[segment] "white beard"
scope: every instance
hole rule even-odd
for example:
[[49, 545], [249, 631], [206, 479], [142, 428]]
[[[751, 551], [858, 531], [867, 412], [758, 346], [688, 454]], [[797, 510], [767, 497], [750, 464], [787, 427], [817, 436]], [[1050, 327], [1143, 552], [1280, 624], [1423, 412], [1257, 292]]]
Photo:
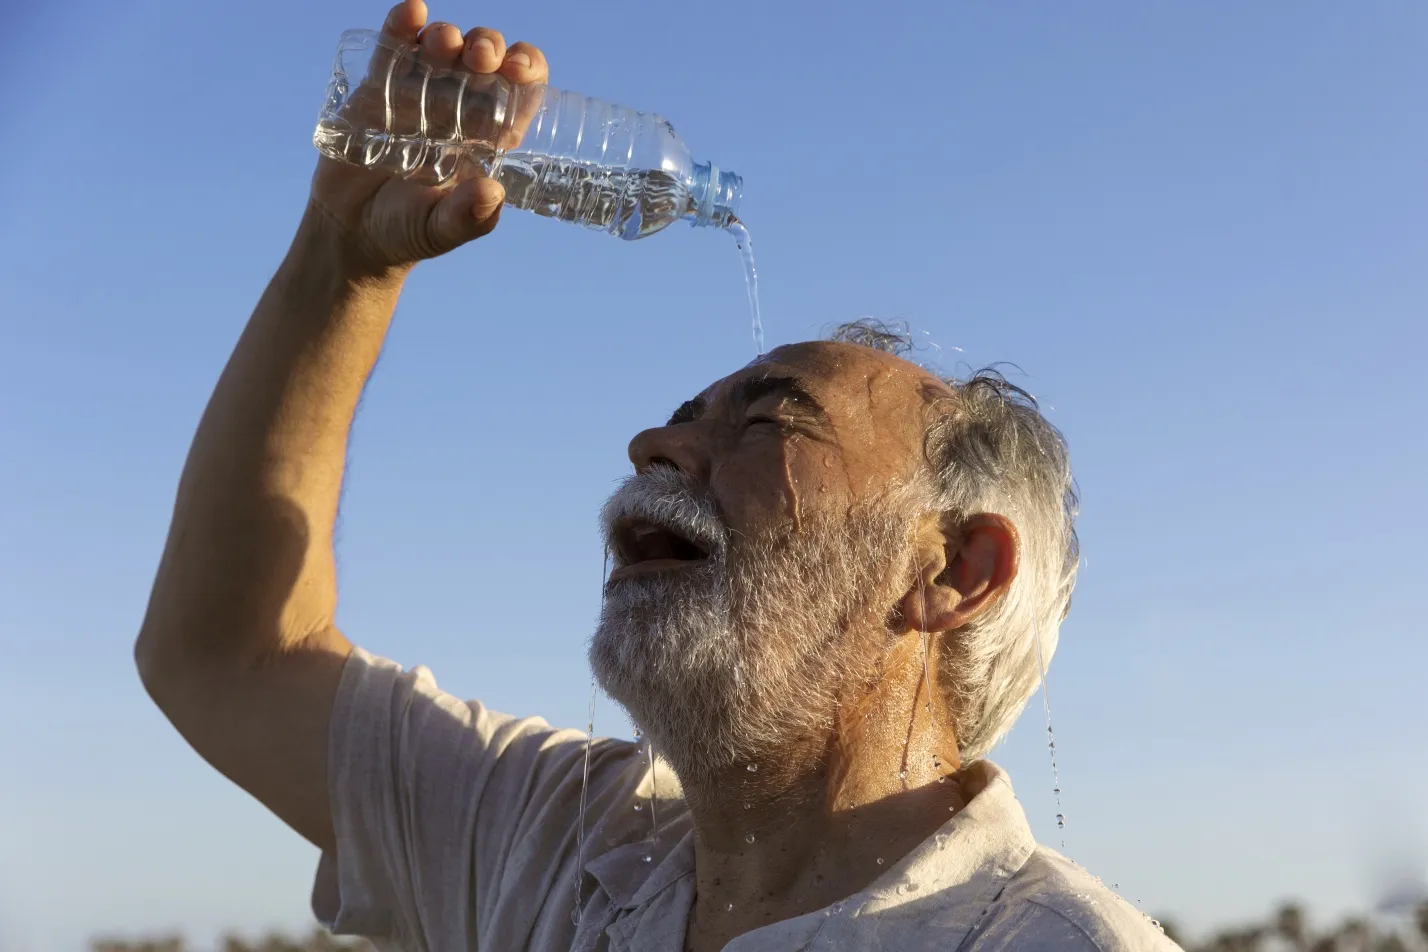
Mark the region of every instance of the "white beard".
[[824, 741], [833, 734], [839, 702], [849, 690], [871, 681], [890, 639], [885, 618], [905, 585], [910, 548], [911, 512], [888, 499], [838, 521], [805, 517], [800, 531], [784, 528], [754, 536], [727, 532], [711, 499], [698, 495], [682, 473], [659, 467], [628, 479], [606, 504], [602, 517], [608, 543], [617, 520], [636, 516], [677, 531], [709, 552], [709, 558], [669, 572], [626, 578], [610, 583], [589, 651], [591, 665], [605, 692], [626, 708], [685, 785], [709, 781], [731, 766]]

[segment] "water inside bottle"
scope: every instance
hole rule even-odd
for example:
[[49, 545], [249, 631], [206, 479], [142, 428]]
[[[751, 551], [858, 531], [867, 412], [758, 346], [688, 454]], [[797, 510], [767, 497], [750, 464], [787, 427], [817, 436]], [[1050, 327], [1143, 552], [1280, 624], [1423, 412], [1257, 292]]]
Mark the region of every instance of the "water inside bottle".
[[765, 351], [764, 333], [759, 303], [757, 271], [749, 230], [738, 218], [732, 218], [725, 229], [735, 236], [741, 254], [745, 271], [747, 293], [751, 309], [752, 327], [752, 334], [757, 356], [762, 356]]
[[628, 239], [641, 238], [659, 232], [678, 219], [690, 200], [687, 183], [662, 170], [605, 168], [570, 159], [525, 153], [507, 153], [496, 176], [506, 190], [507, 205]]
[[511, 151], [503, 156], [468, 154], [460, 144], [434, 143], [418, 135], [391, 135], [380, 130], [356, 128], [335, 118], [323, 116], [313, 137], [318, 150], [327, 156], [395, 176], [433, 185], [474, 174], [490, 174], [506, 189], [506, 205], [629, 239], [648, 237], [683, 217], [691, 201], [688, 183], [661, 169], [632, 169], [604, 167], [563, 157]]

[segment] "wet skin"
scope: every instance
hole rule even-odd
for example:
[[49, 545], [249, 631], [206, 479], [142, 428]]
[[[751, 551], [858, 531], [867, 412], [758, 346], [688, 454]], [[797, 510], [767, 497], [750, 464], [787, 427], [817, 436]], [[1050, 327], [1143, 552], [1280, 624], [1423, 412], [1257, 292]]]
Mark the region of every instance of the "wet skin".
[[[685, 789], [695, 821], [698, 892], [686, 948], [701, 952], [755, 927], [810, 911], [857, 891], [930, 834], [979, 790], [984, 778], [978, 764], [962, 770], [955, 734], [934, 667], [925, 671], [923, 657], [997, 600], [1017, 572], [1017, 536], [1009, 520], [994, 513], [954, 522], [933, 512], [918, 518], [914, 564], [902, 597], [859, 622], [870, 626], [899, 625], [875, 683], [844, 699], [835, 735], [810, 740], [805, 749], [781, 751], [753, 771], [737, 767], [712, 790]], [[710, 493], [731, 532], [800, 527], [813, 516], [836, 519], [895, 484], [913, 480], [925, 465], [923, 440], [933, 407], [957, 396], [941, 379], [894, 355], [846, 343], [812, 342], [783, 346], [717, 382], [680, 406], [665, 425], [640, 432], [628, 449], [637, 472], [663, 465], [676, 467]], [[644, 572], [680, 572], [690, 561], [661, 559], [618, 567], [611, 580]]]

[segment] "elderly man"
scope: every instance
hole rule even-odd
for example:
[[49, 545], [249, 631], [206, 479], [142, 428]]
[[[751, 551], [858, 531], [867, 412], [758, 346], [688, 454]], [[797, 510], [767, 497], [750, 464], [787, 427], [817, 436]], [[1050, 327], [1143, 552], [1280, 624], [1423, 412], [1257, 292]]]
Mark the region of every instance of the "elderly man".
[[[704, 389], [629, 446], [634, 473], [605, 507], [604, 528], [613, 566], [589, 657], [602, 686], [629, 711], [660, 758], [635, 746], [495, 713], [441, 692], [424, 668], [406, 672], [351, 645], [334, 625], [336, 585], [332, 545], [350, 421], [411, 267], [492, 231], [502, 203], [499, 185], [480, 178], [443, 191], [321, 160], [297, 235], [222, 374], [193, 443], [136, 655], [145, 687], [190, 743], [210, 762], [322, 850], [313, 908], [334, 929], [409, 950], [702, 952], [767, 950], [1172, 949], [1144, 917], [1075, 865], [1034, 842], [1005, 774], [981, 757], [1011, 727], [1054, 649], [1077, 569], [1070, 470], [1062, 439], [1021, 393], [993, 375], [947, 382], [896, 356], [888, 336], [856, 324], [831, 341], [784, 346]], [[546, 78], [543, 54], [484, 28], [463, 35], [410, 0], [391, 11], [386, 30], [421, 42], [426, 56], [529, 84]]]

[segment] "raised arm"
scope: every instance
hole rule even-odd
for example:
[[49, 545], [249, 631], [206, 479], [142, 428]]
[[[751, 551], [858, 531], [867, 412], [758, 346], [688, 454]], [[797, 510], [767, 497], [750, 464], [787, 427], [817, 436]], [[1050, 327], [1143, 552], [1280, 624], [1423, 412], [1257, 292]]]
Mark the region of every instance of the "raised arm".
[[[381, 347], [405, 278], [414, 264], [490, 232], [497, 220], [503, 196], [496, 182], [474, 178], [448, 191], [400, 181], [322, 159], [314, 176], [311, 198], [288, 253], [258, 304], [215, 388], [195, 436], [178, 488], [172, 524], [135, 651], [142, 682], [156, 703], [200, 754], [321, 849], [334, 847], [326, 772], [330, 710], [350, 644], [334, 625], [337, 593], [332, 540], [352, 415]], [[408, 1], [392, 9], [384, 29], [396, 36], [421, 39], [424, 57], [482, 72], [501, 71], [514, 82], [544, 82], [545, 62], [538, 50], [520, 43], [507, 51], [499, 34], [483, 29], [462, 33], [447, 23], [425, 27], [425, 5]]]

